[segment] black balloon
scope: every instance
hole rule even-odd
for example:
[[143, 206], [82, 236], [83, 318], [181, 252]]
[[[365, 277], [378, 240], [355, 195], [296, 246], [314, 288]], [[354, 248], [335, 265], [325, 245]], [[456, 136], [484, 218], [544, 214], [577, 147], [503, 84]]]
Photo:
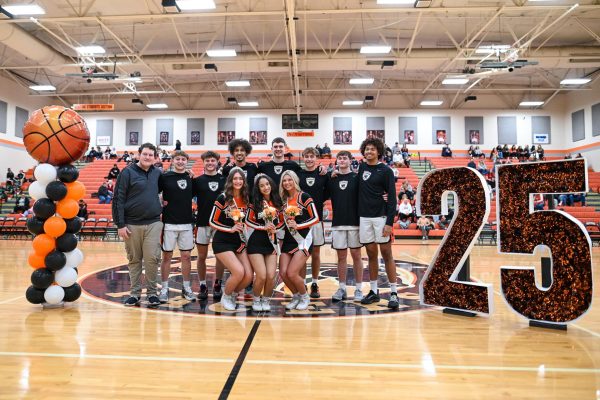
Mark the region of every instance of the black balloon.
[[64, 296], [63, 301], [68, 302], [72, 302], [78, 299], [80, 296], [82, 292], [81, 286], [77, 283], [76, 283], [71, 286], [63, 289], [65, 293]]
[[46, 268], [52, 271], [56, 271], [60, 269], [65, 266], [66, 262], [66, 257], [63, 252], [55, 250], [48, 254], [45, 258], [45, 262]]
[[37, 289], [33, 286], [30, 286], [26, 291], [26, 298], [30, 303], [35, 304], [40, 304], [44, 302], [45, 301], [44, 296], [44, 292], [46, 291], [41, 289]]
[[50, 200], [59, 201], [66, 197], [67, 189], [64, 183], [60, 181], [54, 181], [49, 183], [46, 187], [46, 194]]
[[44, 233], [44, 231], [43, 227], [44, 221], [35, 216], [33, 217], [28, 219], [27, 222], [27, 228], [32, 235], [36, 235]]
[[78, 179], [79, 175], [79, 170], [78, 172], [77, 168], [72, 165], [63, 165], [58, 168], [57, 172], [57, 176], [60, 181], [67, 183], [73, 182]]
[[54, 215], [56, 211], [55, 203], [49, 199], [43, 198], [35, 201], [33, 209], [35, 216], [42, 220], [45, 220]]
[[75, 249], [77, 246], [78, 241], [76, 236], [70, 233], [66, 233], [56, 239], [56, 249], [62, 252], [69, 252]]
[[66, 232], [74, 234], [79, 232], [81, 230], [82, 226], [82, 222], [80, 218], [76, 217], [71, 219], [66, 219], [64, 220], [66, 224]]
[[45, 268], [39, 268], [32, 272], [31, 278], [31, 282], [33, 286], [37, 289], [44, 290], [50, 286], [54, 280], [54, 275], [51, 269]]

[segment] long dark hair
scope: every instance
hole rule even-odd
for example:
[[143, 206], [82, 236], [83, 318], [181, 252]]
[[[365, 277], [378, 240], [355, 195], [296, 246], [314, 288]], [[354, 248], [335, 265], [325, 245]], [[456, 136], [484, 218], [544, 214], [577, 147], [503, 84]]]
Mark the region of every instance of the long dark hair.
[[273, 204], [275, 208], [280, 209], [283, 205], [282, 201], [278, 192], [278, 188], [272, 178], [265, 174], [258, 174], [255, 178], [253, 190], [252, 195], [252, 202], [253, 206], [257, 213], [264, 208], [263, 200], [264, 200], [263, 196], [259, 188], [259, 183], [261, 179], [266, 179], [271, 187], [270, 199]]
[[235, 167], [231, 169], [228, 175], [224, 186], [225, 202], [227, 204], [235, 204], [233, 193], [233, 179], [236, 173], [241, 175], [243, 179], [243, 185], [240, 192], [242, 199], [246, 205], [249, 203], [249, 199], [248, 186], [245, 175], [240, 167]]

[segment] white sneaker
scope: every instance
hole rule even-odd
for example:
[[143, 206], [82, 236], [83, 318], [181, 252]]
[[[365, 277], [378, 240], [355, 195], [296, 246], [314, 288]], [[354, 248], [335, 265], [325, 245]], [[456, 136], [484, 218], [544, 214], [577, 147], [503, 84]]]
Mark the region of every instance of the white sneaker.
[[354, 294], [354, 301], [360, 301], [364, 298], [364, 294], [362, 292], [360, 288], [356, 288]]
[[235, 311], [236, 309], [236, 301], [231, 297], [233, 296], [224, 294], [221, 299], [221, 303], [224, 309], [230, 311]]
[[264, 312], [268, 312], [271, 311], [270, 302], [270, 298], [266, 297], [262, 297], [261, 301], [262, 309]]
[[263, 310], [262, 302], [261, 301], [260, 297], [256, 296], [253, 296], [252, 310], [256, 312], [262, 312]]
[[192, 288], [186, 288], [184, 287], [182, 291], [182, 297], [187, 300], [192, 302], [195, 301], [195, 295], [191, 289]]
[[293, 294], [292, 301], [291, 299], [290, 303], [286, 304], [285, 308], [288, 310], [292, 310], [296, 308], [300, 301], [300, 295], [298, 294]]
[[297, 310], [306, 310], [310, 304], [310, 298], [308, 294], [303, 294], [305, 295], [300, 296], [300, 300], [297, 306], [296, 307]]
[[338, 288], [336, 292], [333, 294], [332, 299], [335, 302], [342, 301], [340, 300], [345, 300], [347, 297], [347, 293], [345, 289], [342, 289], [341, 287], [339, 288]]
[[168, 302], [168, 291], [169, 291], [168, 287], [163, 287], [160, 292], [159, 297], [159, 302], [163, 304]]

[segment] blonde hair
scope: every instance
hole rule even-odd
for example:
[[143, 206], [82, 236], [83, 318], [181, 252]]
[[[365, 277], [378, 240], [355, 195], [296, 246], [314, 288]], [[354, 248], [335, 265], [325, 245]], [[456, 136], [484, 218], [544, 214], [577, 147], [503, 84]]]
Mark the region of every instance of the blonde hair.
[[299, 193], [301, 191], [299, 183], [299, 178], [296, 173], [291, 170], [288, 170], [283, 172], [280, 182], [279, 187], [279, 193], [282, 200], [285, 203], [289, 197], [287, 192], [283, 187], [282, 183], [285, 176], [289, 175], [293, 181], [297, 192]]

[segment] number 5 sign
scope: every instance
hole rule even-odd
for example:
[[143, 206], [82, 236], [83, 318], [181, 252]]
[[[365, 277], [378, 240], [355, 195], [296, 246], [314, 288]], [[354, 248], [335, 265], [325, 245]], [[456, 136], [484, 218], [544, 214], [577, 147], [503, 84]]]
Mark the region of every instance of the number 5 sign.
[[[559, 210], [533, 210], [533, 195], [540, 193], [549, 194], [587, 192], [587, 165], [584, 159], [562, 161], [512, 164], [497, 166], [496, 181], [499, 252], [507, 254], [532, 254], [537, 246], [548, 246], [552, 257], [552, 284], [548, 289], [536, 286], [534, 267], [503, 267], [500, 272], [502, 295], [512, 309], [530, 320], [563, 325], [580, 317], [591, 307], [593, 289], [592, 276], [591, 241], [583, 225], [569, 214]], [[481, 314], [492, 313], [492, 285], [458, 281], [457, 276], [489, 214], [490, 202], [488, 187], [481, 174], [471, 168], [459, 167], [435, 170], [427, 174], [420, 182], [417, 194], [417, 213], [428, 215], [446, 213], [448, 192], [456, 193], [457, 213], [420, 285], [421, 303]]]

